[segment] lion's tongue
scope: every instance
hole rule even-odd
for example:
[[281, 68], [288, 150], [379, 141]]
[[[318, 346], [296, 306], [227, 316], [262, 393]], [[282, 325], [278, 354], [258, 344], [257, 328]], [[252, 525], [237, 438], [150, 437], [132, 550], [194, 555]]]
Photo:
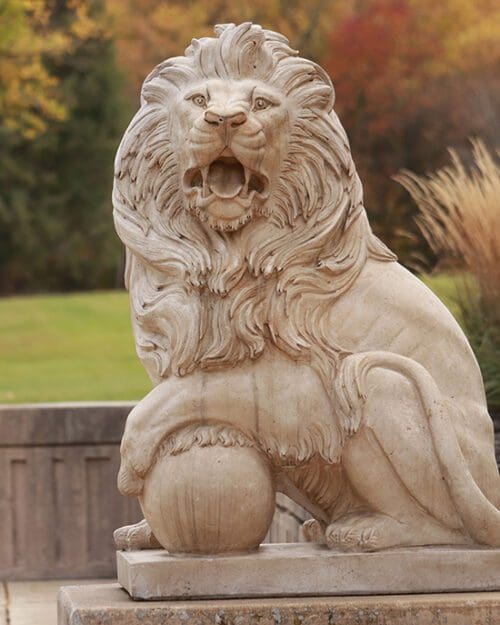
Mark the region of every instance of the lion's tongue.
[[245, 180], [244, 168], [237, 160], [225, 162], [221, 160], [217, 160], [210, 165], [207, 181], [211, 191], [221, 198], [232, 198], [238, 195], [244, 186]]

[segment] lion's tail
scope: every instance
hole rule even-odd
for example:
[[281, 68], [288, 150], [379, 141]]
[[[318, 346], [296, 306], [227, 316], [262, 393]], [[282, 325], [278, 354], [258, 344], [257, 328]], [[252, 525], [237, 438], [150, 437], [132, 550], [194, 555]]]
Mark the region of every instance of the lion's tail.
[[426, 413], [436, 455], [440, 465], [442, 474], [458, 513], [465, 528], [476, 543], [500, 547], [500, 512], [483, 493], [473, 478], [461, 450], [450, 419], [453, 407], [447, 399], [443, 397], [429, 372], [420, 364], [409, 358], [388, 352], [365, 352], [348, 356], [342, 363], [336, 383], [337, 400], [344, 415], [344, 423], [347, 434], [355, 432], [361, 424], [362, 412], [368, 388], [366, 377], [371, 369], [380, 368], [393, 371], [403, 375], [412, 382], [416, 389]]

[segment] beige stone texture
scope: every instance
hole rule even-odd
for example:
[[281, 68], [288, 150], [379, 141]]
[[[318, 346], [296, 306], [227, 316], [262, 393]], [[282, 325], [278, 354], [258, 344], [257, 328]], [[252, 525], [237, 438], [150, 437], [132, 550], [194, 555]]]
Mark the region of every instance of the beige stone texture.
[[59, 598], [59, 616], [58, 625], [175, 625], [401, 625], [495, 625], [500, 622], [500, 592], [478, 593], [348, 597], [225, 600], [150, 602], [133, 601], [118, 585], [85, 587], [71, 586], [62, 589]]
[[[121, 465], [118, 482], [122, 494], [140, 498], [147, 523], [116, 534], [118, 548], [153, 546], [152, 535], [172, 553], [220, 554], [253, 548], [271, 524], [268, 502], [276, 492], [286, 494], [311, 515], [304, 528], [307, 539], [336, 550], [369, 552], [404, 546], [451, 545], [500, 546], [500, 478], [495, 460], [493, 426], [487, 410], [481, 373], [467, 339], [449, 311], [421, 281], [397, 263], [395, 255], [372, 233], [363, 203], [363, 192], [345, 132], [334, 110], [334, 90], [328, 74], [316, 64], [299, 56], [283, 36], [246, 22], [216, 26], [216, 37], [193, 40], [185, 55], [161, 62], [144, 80], [140, 108], [125, 133], [116, 157], [113, 197], [115, 227], [127, 249], [126, 275], [138, 355], [156, 387], [129, 414], [121, 446]], [[256, 461], [260, 463], [260, 482], [253, 482]]]
[[367, 554], [334, 552], [322, 547], [306, 544], [285, 544], [281, 545], [263, 545], [258, 552], [240, 555], [203, 557], [168, 555], [164, 550], [124, 552], [117, 552], [118, 581], [134, 599], [227, 598], [245, 597], [312, 596], [354, 594], [389, 594], [500, 590], [500, 549], [471, 549], [452, 547], [397, 549]]

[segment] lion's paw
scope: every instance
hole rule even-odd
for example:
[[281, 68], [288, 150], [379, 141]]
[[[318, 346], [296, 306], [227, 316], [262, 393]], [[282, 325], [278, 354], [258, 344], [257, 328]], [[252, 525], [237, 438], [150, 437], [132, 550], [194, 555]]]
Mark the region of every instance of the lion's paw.
[[329, 525], [325, 532], [325, 542], [330, 549], [337, 549], [345, 551], [374, 551], [400, 544], [402, 536], [406, 534], [404, 526], [400, 523], [384, 515], [361, 514], [347, 516]]
[[118, 550], [132, 551], [133, 550], [156, 549], [161, 549], [162, 547], [152, 532], [146, 520], [145, 519], [136, 524], [122, 527], [115, 530], [113, 535], [116, 546]]
[[319, 544], [325, 544], [325, 533], [324, 526], [320, 522], [315, 519], [308, 519], [303, 523], [302, 528], [305, 540], [308, 542]]

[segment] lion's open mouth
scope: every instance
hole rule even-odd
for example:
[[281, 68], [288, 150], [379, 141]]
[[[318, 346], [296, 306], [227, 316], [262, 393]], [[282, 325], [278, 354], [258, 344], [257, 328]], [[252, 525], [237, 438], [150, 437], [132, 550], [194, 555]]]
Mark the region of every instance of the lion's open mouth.
[[246, 167], [233, 155], [220, 156], [207, 166], [199, 168], [191, 168], [185, 173], [183, 182], [185, 193], [196, 189], [200, 194], [202, 200], [211, 200], [217, 198], [224, 200], [230, 200], [238, 198], [242, 200], [251, 200], [254, 195], [258, 194], [264, 199], [267, 193], [267, 179], [261, 174], [253, 172]]

